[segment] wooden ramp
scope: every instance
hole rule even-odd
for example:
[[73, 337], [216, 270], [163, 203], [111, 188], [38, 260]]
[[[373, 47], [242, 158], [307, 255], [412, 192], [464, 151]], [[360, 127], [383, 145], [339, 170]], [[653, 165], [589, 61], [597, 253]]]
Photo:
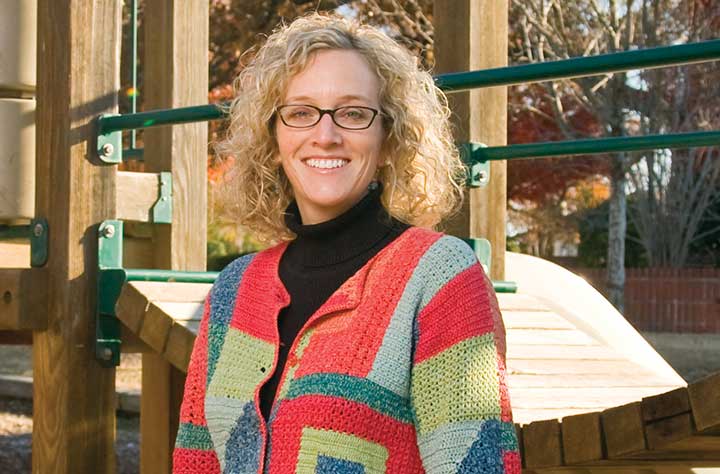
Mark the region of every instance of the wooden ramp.
[[[508, 253], [508, 279], [518, 281], [520, 292], [513, 295], [498, 295], [507, 333], [507, 361], [511, 399], [523, 455], [524, 473], [592, 473], [596, 472], [708, 474], [713, 471], [694, 471], [690, 468], [720, 467], [720, 373], [686, 387], [683, 380], [618, 313], [601, 304], [602, 297], [580, 278], [554, 273], [562, 270], [545, 268], [546, 262], [517, 258]], [[185, 372], [210, 284], [132, 282], [125, 285], [117, 305], [117, 314], [130, 331], [179, 369]], [[558, 290], [551, 290], [543, 287], [552, 284]], [[605, 315], [597, 315], [598, 306], [604, 311]], [[513, 272], [524, 274], [514, 279]]]

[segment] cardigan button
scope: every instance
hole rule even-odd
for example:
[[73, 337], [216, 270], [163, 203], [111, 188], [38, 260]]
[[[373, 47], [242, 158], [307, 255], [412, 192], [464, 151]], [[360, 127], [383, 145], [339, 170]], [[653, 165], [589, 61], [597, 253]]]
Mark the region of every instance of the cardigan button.
[[266, 368], [265, 367], [261, 367], [260, 370], [262, 373], [266, 372]]

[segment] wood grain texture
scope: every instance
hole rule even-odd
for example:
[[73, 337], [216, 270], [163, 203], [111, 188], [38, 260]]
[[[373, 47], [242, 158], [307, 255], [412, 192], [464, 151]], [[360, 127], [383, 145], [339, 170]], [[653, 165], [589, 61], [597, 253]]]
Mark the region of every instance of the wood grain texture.
[[117, 173], [116, 196], [116, 218], [122, 220], [145, 222], [152, 222], [152, 208], [157, 201], [159, 196], [160, 180], [158, 173], [146, 173], [121, 171]]
[[612, 408], [602, 412], [601, 417], [604, 437], [606, 441], [606, 445], [608, 458], [616, 458], [643, 451], [647, 449], [644, 432], [640, 403], [636, 402]]
[[593, 412], [572, 416], [564, 417], [561, 426], [563, 453], [564, 462], [569, 465], [597, 461], [602, 460], [604, 456], [601, 425], [599, 412]]
[[696, 426], [699, 431], [711, 430], [720, 431], [720, 371], [688, 385], [688, 392], [694, 420]]
[[38, 0], [38, 50], [36, 132], [36, 215], [48, 218], [50, 233], [48, 271], [47, 331], [35, 333], [33, 347], [34, 376], [33, 427], [33, 472], [52, 474], [114, 473], [115, 393], [114, 386], [115, 370], [101, 367], [94, 356], [94, 325], [97, 267], [97, 224], [112, 217], [115, 209], [115, 167], [100, 164], [95, 157], [94, 120], [100, 113], [116, 112], [119, 86], [119, 67], [121, 19], [121, 2], [114, 0]]
[[[435, 73], [456, 72], [507, 66], [508, 16], [508, 0], [436, 0], [434, 6], [435, 44]], [[507, 183], [506, 162], [499, 161], [491, 163], [491, 177], [488, 187], [469, 190], [466, 194], [468, 198], [459, 216], [446, 224], [448, 232], [463, 237], [470, 236], [487, 238], [492, 244], [492, 261], [490, 273], [493, 279], [504, 279], [506, 237], [505, 232]], [[507, 118], [507, 97], [506, 86], [449, 94], [456, 142], [474, 141], [493, 146], [506, 144]]]
[[47, 328], [46, 308], [47, 302], [47, 273], [45, 269], [10, 269], [0, 268], [0, 330], [43, 330]]
[[690, 411], [690, 403], [687, 388], [684, 387], [654, 396], [642, 399], [642, 407], [643, 421], [650, 422], [688, 412]]
[[[200, 122], [145, 130], [146, 169], [152, 172], [171, 171], [173, 183], [173, 214], [172, 225], [154, 225], [154, 267], [177, 270], [205, 270], [206, 261], [207, 181], [206, 171], [207, 151], [207, 122]], [[145, 5], [145, 105], [146, 109], [173, 108], [207, 103], [208, 79], [207, 58], [209, 30], [209, 8], [207, 0], [148, 0]], [[172, 324], [168, 330], [167, 340], [164, 355], [143, 354], [143, 388], [141, 424], [141, 473], [146, 474], [162, 474], [171, 472], [171, 455], [177, 430], [184, 375], [173, 364], [187, 364], [187, 350], [192, 346]], [[177, 343], [182, 347], [169, 347]]]
[[560, 425], [557, 420], [545, 420], [531, 423], [523, 427], [523, 441], [524, 463], [527, 468], [531, 469], [563, 465], [561, 436]]

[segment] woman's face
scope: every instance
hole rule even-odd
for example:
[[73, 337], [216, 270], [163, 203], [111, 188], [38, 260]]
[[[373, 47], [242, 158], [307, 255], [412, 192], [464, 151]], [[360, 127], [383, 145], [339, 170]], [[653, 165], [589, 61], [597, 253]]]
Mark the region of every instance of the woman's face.
[[[368, 185], [372, 180], [381, 161], [381, 151], [384, 135], [381, 117], [376, 117], [369, 128], [362, 130], [347, 130], [336, 125], [329, 114], [325, 114], [317, 124], [309, 128], [292, 128], [287, 126], [278, 118], [276, 122], [276, 135], [282, 167], [292, 186], [301, 215], [303, 224], [314, 224], [330, 220], [352, 207], [366, 194]], [[379, 80], [364, 58], [357, 52], [349, 50], [321, 50], [314, 53], [305, 69], [291, 78], [282, 105], [310, 105], [323, 109], [334, 109], [346, 106], [363, 106], [379, 110]]]

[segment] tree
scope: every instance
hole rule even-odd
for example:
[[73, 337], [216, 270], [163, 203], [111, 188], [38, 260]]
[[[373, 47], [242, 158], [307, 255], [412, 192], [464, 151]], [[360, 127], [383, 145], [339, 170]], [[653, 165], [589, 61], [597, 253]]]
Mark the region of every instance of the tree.
[[[519, 33], [511, 49], [511, 56], [518, 62], [535, 62], [664, 45], [687, 40], [693, 28], [688, 22], [690, 18], [701, 18], [706, 15], [697, 15], [701, 8], [714, 8], [710, 2], [683, 0], [578, 0], [574, 2], [562, 2], [558, 0], [514, 0], [512, 7], [514, 21]], [[667, 95], [657, 93], [658, 86], [639, 87], [637, 76], [622, 73], [543, 84], [537, 93], [552, 106], [552, 115], [564, 137], [571, 139], [588, 136], [578, 125], [577, 118], [565, 108], [569, 96], [598, 121], [599, 136], [624, 136], [655, 130], [666, 132], [673, 129], [665, 118], [671, 109], [663, 105]], [[638, 163], [646, 158], [643, 154], [615, 154], [610, 160], [609, 173], [612, 188], [609, 206], [608, 269], [607, 285], [611, 302], [621, 309], [624, 283], [624, 250], [627, 221], [626, 195], [629, 171], [638, 169]], [[662, 73], [652, 71], [639, 77], [647, 84], [656, 84]], [[683, 110], [685, 103], [680, 95], [673, 95], [674, 110]], [[642, 127], [638, 127], [638, 116], [642, 117]]]

